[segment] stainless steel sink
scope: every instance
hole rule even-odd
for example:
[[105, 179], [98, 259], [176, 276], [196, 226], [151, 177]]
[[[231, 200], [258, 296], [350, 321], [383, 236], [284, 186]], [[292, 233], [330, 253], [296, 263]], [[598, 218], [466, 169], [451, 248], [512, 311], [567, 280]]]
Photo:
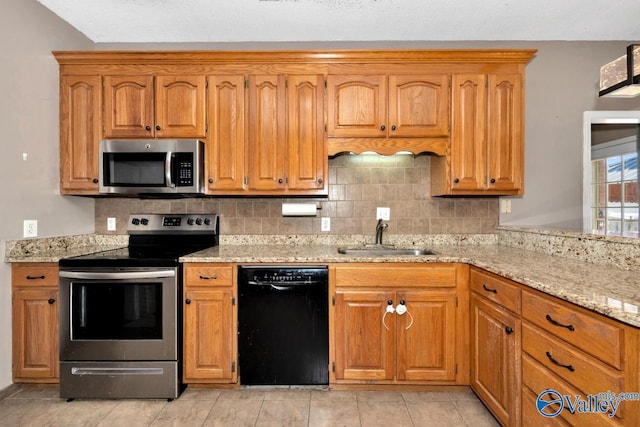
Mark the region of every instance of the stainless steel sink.
[[361, 248], [339, 248], [338, 252], [345, 255], [364, 256], [380, 256], [397, 255], [404, 256], [411, 255], [415, 256], [426, 255], [433, 255], [436, 253], [427, 249], [411, 249], [401, 248], [379, 247], [381, 248], [373, 247], [363, 247]]

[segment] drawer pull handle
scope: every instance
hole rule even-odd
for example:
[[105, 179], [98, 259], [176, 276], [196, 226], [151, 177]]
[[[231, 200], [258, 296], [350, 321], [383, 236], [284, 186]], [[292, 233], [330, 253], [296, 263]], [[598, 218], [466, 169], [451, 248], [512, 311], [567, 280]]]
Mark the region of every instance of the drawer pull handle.
[[487, 287], [484, 283], [482, 286], [485, 291], [495, 293], [493, 294], [497, 294], [497, 291], [498, 290]]
[[217, 280], [217, 275], [209, 276], [204, 276], [200, 275], [199, 278], [202, 280]]
[[29, 275], [25, 277], [27, 278], [25, 279], [30, 280], [43, 280], [45, 279], [45, 275], [37, 276], [31, 276]]
[[567, 369], [572, 372], [576, 371], [575, 370], [575, 368], [571, 365], [566, 365], [562, 364], [554, 359], [549, 351], [548, 352], [547, 350], [546, 355], [550, 361], [556, 365]]
[[573, 325], [569, 324], [570, 325], [565, 325], [560, 323], [555, 320], [549, 315], [547, 314], [545, 317], [547, 321], [548, 321], [554, 325], [557, 326], [567, 328], [568, 330], [572, 332], [576, 330], [575, 329]]
[[505, 329], [506, 334], [508, 334], [508, 335], [513, 333], [514, 332], [513, 328], [507, 326]]

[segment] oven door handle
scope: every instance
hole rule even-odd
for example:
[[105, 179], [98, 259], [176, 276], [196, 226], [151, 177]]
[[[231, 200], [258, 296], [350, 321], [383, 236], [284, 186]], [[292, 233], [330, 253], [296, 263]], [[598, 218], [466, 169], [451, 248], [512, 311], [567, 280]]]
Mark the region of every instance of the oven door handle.
[[116, 280], [139, 279], [149, 279], [173, 277], [177, 276], [175, 270], [158, 270], [154, 271], [144, 271], [122, 272], [83, 272], [59, 271], [59, 277], [63, 278], [76, 279], [99, 280]]

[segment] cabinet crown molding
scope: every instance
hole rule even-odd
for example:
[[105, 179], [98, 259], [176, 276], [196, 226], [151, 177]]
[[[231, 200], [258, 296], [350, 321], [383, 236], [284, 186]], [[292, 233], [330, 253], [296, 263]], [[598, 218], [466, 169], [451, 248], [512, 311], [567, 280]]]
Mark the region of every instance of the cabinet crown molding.
[[109, 51], [52, 51], [59, 64], [101, 64], [180, 63], [224, 63], [228, 62], [243, 63], [255, 63], [279, 61], [289, 61], [332, 64], [369, 62], [367, 63], [404, 62], [445, 63], [515, 63], [526, 64], [537, 53], [536, 49], [478, 49], [380, 50], [297, 50], [249, 51], [245, 50], [223, 51], [182, 50], [170, 51], [153, 50]]

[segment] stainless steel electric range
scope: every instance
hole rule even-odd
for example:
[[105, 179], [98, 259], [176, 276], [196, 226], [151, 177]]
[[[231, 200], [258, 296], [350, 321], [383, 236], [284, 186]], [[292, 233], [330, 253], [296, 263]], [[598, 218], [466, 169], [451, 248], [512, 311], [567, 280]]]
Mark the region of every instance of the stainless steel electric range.
[[129, 247], [60, 260], [60, 396], [67, 399], [84, 398], [177, 398], [181, 391], [182, 269], [178, 260], [180, 256], [218, 245], [219, 218], [214, 214], [137, 214], [130, 216], [128, 225]]

